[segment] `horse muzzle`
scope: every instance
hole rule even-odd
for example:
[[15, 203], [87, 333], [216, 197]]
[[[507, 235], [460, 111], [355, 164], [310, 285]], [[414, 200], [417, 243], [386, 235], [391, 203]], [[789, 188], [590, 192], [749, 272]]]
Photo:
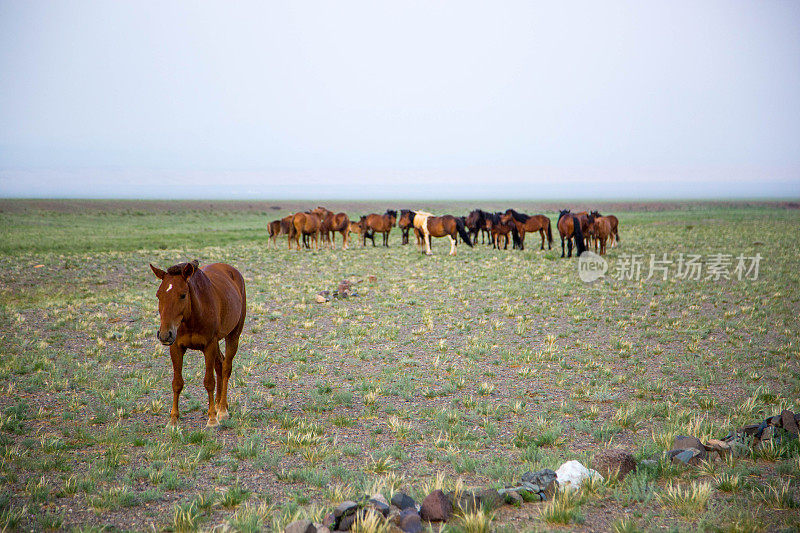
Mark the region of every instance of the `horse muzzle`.
[[175, 330], [170, 330], [163, 336], [161, 330], [157, 330], [157, 336], [158, 340], [162, 343], [162, 345], [168, 346], [172, 345], [175, 341], [177, 336]]

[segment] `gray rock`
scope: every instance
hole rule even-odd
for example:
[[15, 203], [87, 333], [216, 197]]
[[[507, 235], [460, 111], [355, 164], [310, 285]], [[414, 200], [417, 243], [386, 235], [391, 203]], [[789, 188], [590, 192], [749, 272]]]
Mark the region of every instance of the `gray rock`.
[[400, 514], [396, 523], [400, 529], [407, 533], [420, 533], [422, 530], [421, 517], [415, 510], [407, 509]]
[[354, 523], [357, 517], [356, 513], [343, 516], [340, 521], [336, 530], [339, 531], [349, 531]]
[[410, 508], [416, 508], [416, 503], [413, 498], [404, 493], [400, 492], [396, 492], [391, 499], [391, 504], [397, 507], [401, 510], [404, 510]]
[[298, 520], [287, 525], [284, 530], [285, 533], [316, 533], [317, 529], [311, 521], [307, 520]]
[[388, 516], [390, 508], [388, 504], [384, 503], [385, 499], [382, 501], [372, 498], [366, 504], [367, 508], [372, 509], [381, 514], [384, 518]]
[[552, 498], [558, 488], [557, 473], [550, 469], [544, 469], [536, 472], [526, 472], [521, 479], [521, 485], [525, 485], [527, 483], [531, 484], [534, 488], [538, 486], [539, 490], [535, 491], [543, 495], [542, 499], [546, 500]]
[[421, 518], [427, 521], [447, 521], [452, 515], [453, 509], [452, 505], [444, 493], [440, 490], [435, 490], [423, 500], [420, 511]]
[[387, 507], [391, 504], [390, 503], [383, 494], [379, 493], [375, 493], [377, 494], [373, 494], [370, 498], [372, 500], [378, 501], [385, 504]]
[[354, 514], [358, 507], [357, 503], [353, 501], [345, 501], [341, 503], [334, 509], [333, 514], [334, 518], [339, 519], [344, 516]]
[[789, 410], [785, 410], [781, 412], [781, 425], [785, 431], [786, 431], [791, 435], [797, 437], [799, 433], [799, 429], [793, 412]]
[[323, 521], [323, 525], [331, 530], [335, 530], [337, 525], [337, 520], [333, 513], [329, 513], [324, 517]]
[[671, 455], [672, 464], [684, 465], [688, 464], [693, 465], [698, 465], [702, 459], [701, 458], [701, 453], [699, 450], [692, 448], [680, 450], [673, 450], [669, 453], [678, 452]]
[[503, 494], [505, 503], [516, 506], [520, 506], [524, 501], [522, 497], [521, 497], [519, 493], [513, 490], [509, 490]]

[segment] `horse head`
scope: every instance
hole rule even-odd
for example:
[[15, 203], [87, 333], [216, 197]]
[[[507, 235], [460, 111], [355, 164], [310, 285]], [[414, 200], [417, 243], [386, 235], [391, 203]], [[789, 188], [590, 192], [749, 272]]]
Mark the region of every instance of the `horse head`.
[[561, 210], [559, 214], [559, 221], [563, 216], [571, 214], [570, 213], [570, 210], [568, 209], [563, 209], [565, 210]]
[[391, 210], [387, 209], [386, 213], [384, 214], [391, 218], [391, 221], [390, 226], [394, 226], [396, 222], [397, 216], [397, 211], [395, 210]]
[[196, 260], [189, 263], [181, 263], [168, 268], [166, 272], [150, 264], [152, 271], [161, 282], [156, 294], [159, 302], [158, 307], [161, 323], [156, 335], [163, 345], [170, 345], [174, 343], [177, 337], [177, 331], [182, 321], [191, 315], [191, 299], [189, 295], [189, 280], [199, 268], [199, 262]]

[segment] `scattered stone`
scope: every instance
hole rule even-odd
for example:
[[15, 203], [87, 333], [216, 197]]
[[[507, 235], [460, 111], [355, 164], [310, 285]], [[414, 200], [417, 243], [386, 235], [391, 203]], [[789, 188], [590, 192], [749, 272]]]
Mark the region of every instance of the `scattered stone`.
[[384, 518], [388, 516], [390, 507], [385, 501], [385, 497], [382, 502], [374, 497], [368, 501], [366, 505], [367, 509], [372, 509], [381, 514]]
[[317, 529], [311, 521], [307, 520], [298, 520], [287, 525], [284, 530], [285, 533], [316, 533]]
[[323, 526], [328, 528], [331, 530], [335, 530], [337, 525], [337, 521], [333, 513], [329, 513], [324, 517], [323, 522]]
[[380, 502], [384, 504], [388, 507], [390, 506], [390, 503], [382, 493], [374, 493], [370, 498], [370, 500], [372, 500]]
[[441, 490], [435, 490], [423, 500], [420, 511], [421, 518], [427, 521], [447, 521], [452, 515], [453, 508], [451, 503]]
[[349, 280], [344, 280], [340, 282], [338, 286], [338, 290], [339, 294], [345, 293], [350, 291], [352, 284]]
[[322, 291], [316, 295], [315, 299], [317, 303], [326, 303], [330, 301], [329, 295], [329, 291]]
[[396, 523], [399, 528], [406, 533], [420, 533], [422, 530], [421, 518], [415, 509], [409, 508], [401, 512]]
[[595, 456], [594, 463], [595, 470], [605, 477], [616, 475], [619, 480], [623, 480], [630, 472], [636, 470], [637, 464], [634, 456], [630, 453], [622, 449], [605, 449]]
[[399, 508], [401, 511], [406, 509], [413, 508], [416, 510], [416, 503], [414, 499], [404, 493], [400, 492], [395, 492], [391, 499], [391, 504]]
[[784, 430], [795, 437], [800, 433], [797, 422], [795, 418], [795, 414], [789, 410], [785, 410], [781, 412], [781, 425]]
[[706, 451], [712, 453], [716, 452], [719, 457], [723, 459], [731, 454], [731, 447], [728, 443], [715, 439], [710, 439], [706, 445], [705, 444]]
[[339, 519], [344, 516], [350, 515], [355, 513], [358, 507], [357, 503], [353, 501], [348, 500], [341, 503], [335, 508], [333, 512], [334, 518]]
[[349, 531], [354, 523], [357, 517], [356, 513], [354, 513], [349, 515], [343, 516], [338, 524], [337, 531]]
[[598, 475], [602, 481], [604, 477], [594, 470], [589, 469], [576, 460], [572, 460], [566, 462], [560, 466], [556, 473], [559, 486], [574, 488], [579, 489], [584, 480]]
[[518, 506], [522, 505], [523, 501], [525, 500], [521, 497], [519, 493], [513, 490], [510, 490], [504, 493], [505, 498], [504, 502], [510, 505]]
[[544, 501], [552, 498], [558, 488], [558, 476], [556, 472], [550, 469], [543, 469], [536, 472], [527, 472], [522, 476], [521, 481], [524, 483], [528, 483], [536, 485], [541, 489], [538, 492], [545, 494], [542, 498]]
[[677, 450], [670, 450], [672, 464], [682, 465], [683, 464], [698, 465], [701, 461], [701, 453], [699, 450], [692, 448]]

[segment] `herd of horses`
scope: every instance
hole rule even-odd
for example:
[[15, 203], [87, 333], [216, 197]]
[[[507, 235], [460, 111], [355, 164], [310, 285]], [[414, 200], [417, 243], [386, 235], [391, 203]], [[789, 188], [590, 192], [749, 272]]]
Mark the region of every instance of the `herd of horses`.
[[[173, 368], [173, 400], [169, 424], [175, 426], [179, 418], [179, 398], [184, 385], [182, 373], [184, 356], [187, 348], [204, 352], [205, 363], [204, 386], [208, 395], [208, 427], [218, 426], [220, 421], [228, 416], [228, 389], [233, 359], [237, 351], [246, 316], [246, 294], [244, 278], [238, 270], [228, 264], [216, 263], [201, 268], [197, 261], [174, 265], [165, 270], [149, 265], [160, 283], [156, 293], [160, 320], [156, 338], [169, 349]], [[483, 244], [487, 236], [492, 247], [507, 249], [510, 234], [516, 248], [524, 249], [525, 234], [539, 232], [543, 251], [545, 242], [551, 250], [553, 240], [550, 219], [543, 215], [526, 215], [509, 208], [505, 213], [475, 210], [465, 217], [447, 215], [437, 216], [424, 211], [401, 210], [399, 218], [396, 211], [388, 210], [383, 214], [368, 214], [353, 223], [345, 213], [336, 214], [325, 208], [319, 207], [311, 211], [299, 212], [268, 224], [270, 242], [274, 243], [279, 235], [287, 234], [289, 249], [293, 243], [299, 250], [301, 237], [308, 247], [319, 248], [319, 239], [324, 245], [335, 246], [335, 233], [342, 234], [342, 247], [347, 249], [350, 233], [359, 234], [363, 247], [369, 237], [374, 245], [374, 233], [382, 233], [384, 246], [388, 247], [390, 230], [396, 225], [402, 230], [403, 244], [408, 244], [410, 232], [414, 230], [418, 246], [431, 255], [431, 237], [449, 237], [451, 245], [450, 254], [455, 255], [459, 240], [472, 247], [480, 232]], [[612, 215], [602, 216], [597, 211], [572, 213], [568, 210], [561, 210], [556, 226], [561, 237], [563, 258], [565, 240], [568, 245], [568, 257], [572, 255], [573, 241], [579, 256], [593, 241], [601, 254], [605, 253], [606, 241], [611, 238], [612, 247], [619, 239], [617, 218]], [[219, 342], [225, 339], [225, 354], [219, 349]]]
[[[528, 215], [509, 208], [504, 212], [492, 212], [476, 209], [466, 216], [438, 215], [423, 211], [404, 209], [398, 211], [389, 209], [383, 214], [369, 214], [360, 217], [358, 221], [351, 220], [345, 212], [335, 213], [321, 206], [313, 210], [295, 213], [268, 223], [268, 247], [277, 244], [278, 236], [287, 235], [289, 249], [305, 247], [317, 250], [321, 247], [335, 248], [336, 233], [341, 233], [343, 250], [348, 248], [351, 234], [355, 234], [364, 247], [368, 238], [375, 247], [375, 233], [381, 234], [384, 247], [389, 247], [389, 236], [393, 227], [398, 226], [402, 233], [402, 245], [408, 244], [411, 231], [415, 234], [417, 244], [427, 255], [431, 254], [431, 237], [448, 237], [450, 242], [450, 255], [456, 255], [458, 242], [463, 242], [472, 248], [480, 236], [482, 245], [488, 242], [495, 249], [507, 249], [511, 235], [512, 249], [524, 250], [526, 233], [539, 233], [541, 240], [540, 249], [552, 249], [553, 237], [550, 219], [544, 214]], [[603, 216], [597, 211], [573, 213], [567, 209], [560, 211], [556, 226], [561, 237], [562, 257], [572, 257], [573, 243], [578, 256], [593, 245], [596, 251], [603, 256], [609, 239], [612, 247], [619, 241], [618, 220], [614, 215]]]

